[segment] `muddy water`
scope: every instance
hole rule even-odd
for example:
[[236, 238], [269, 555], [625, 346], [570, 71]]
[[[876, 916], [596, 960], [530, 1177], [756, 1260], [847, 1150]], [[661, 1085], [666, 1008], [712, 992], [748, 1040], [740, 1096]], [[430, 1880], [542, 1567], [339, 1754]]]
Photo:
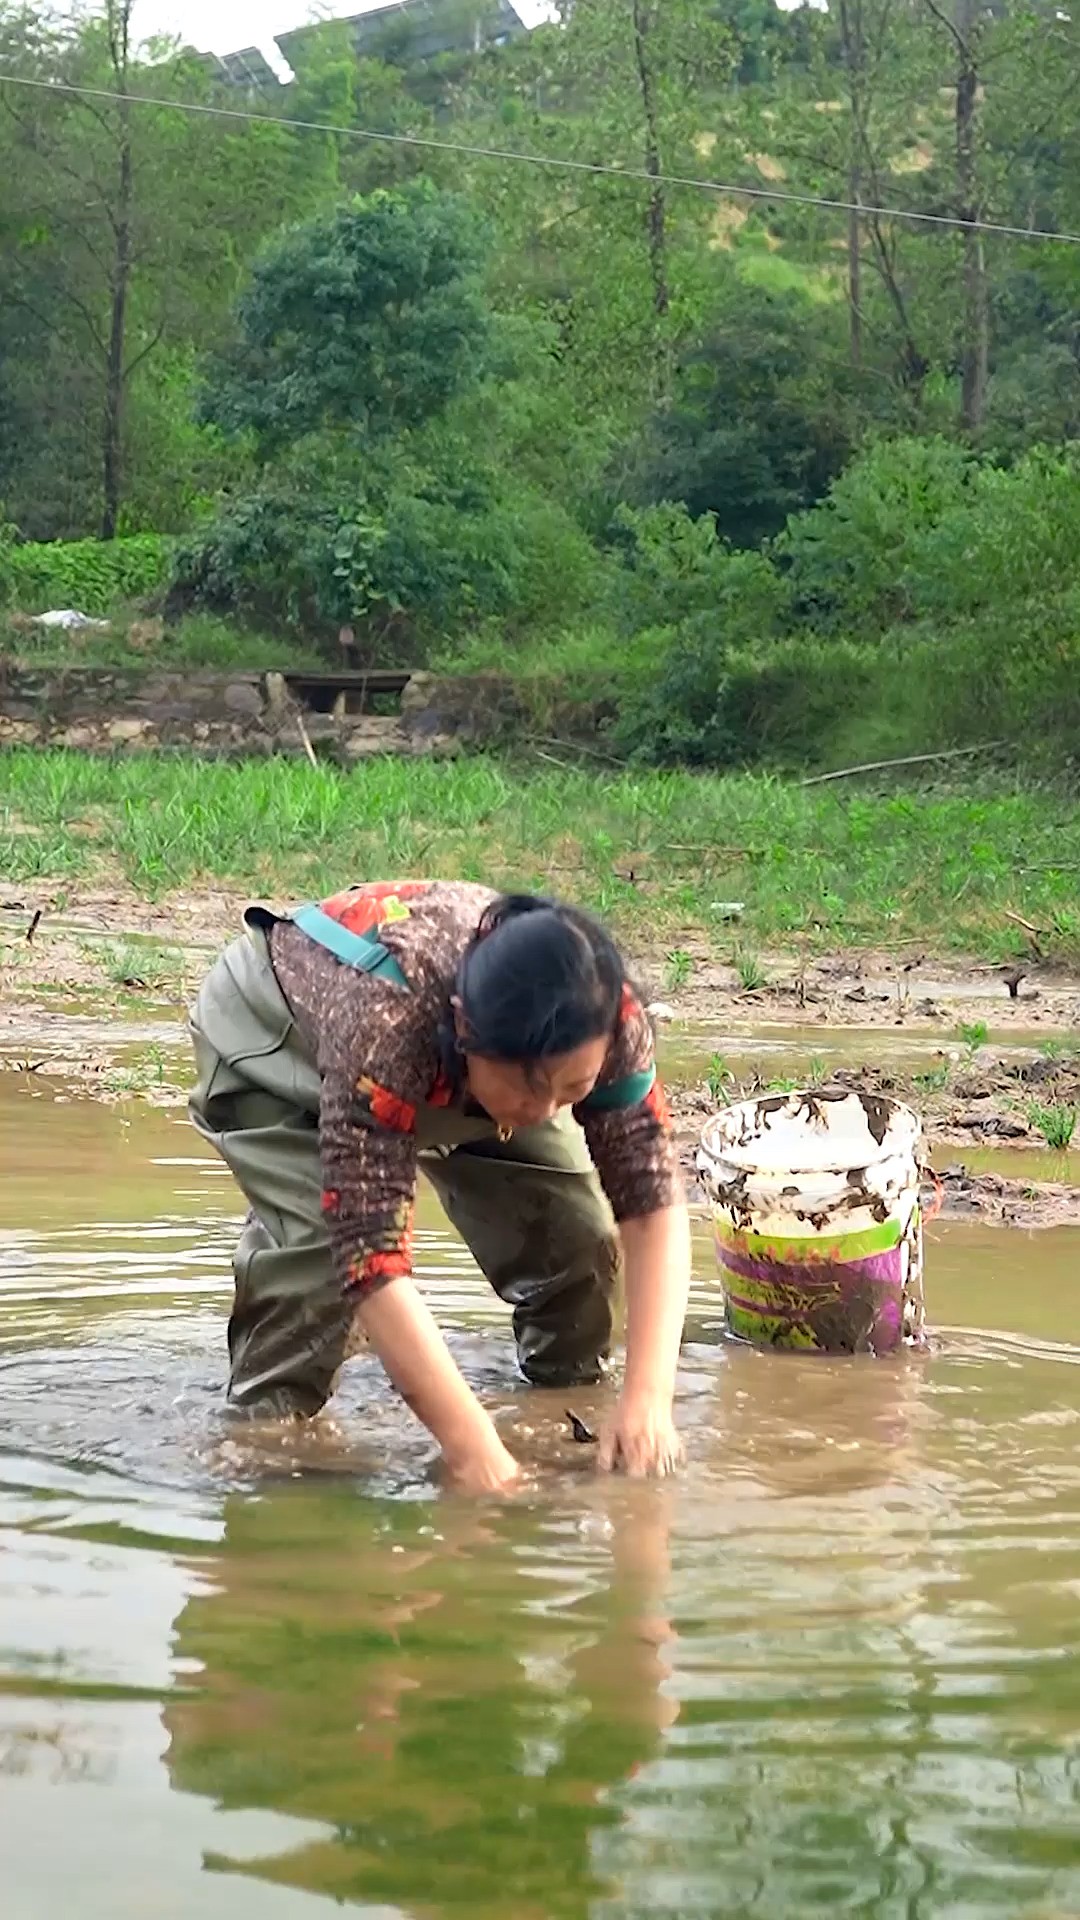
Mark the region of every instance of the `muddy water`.
[[939, 1170], [961, 1163], [971, 1172], [996, 1174], [1008, 1180], [1063, 1184], [1080, 1188], [1080, 1148], [1064, 1151], [1043, 1147], [1014, 1146], [1004, 1147], [984, 1146], [953, 1142], [935, 1143], [930, 1154], [931, 1163]]
[[[714, 1026], [696, 1020], [661, 1028], [658, 1049], [662, 1069], [671, 1082], [705, 1080], [715, 1055], [740, 1078], [757, 1069], [764, 1080], [779, 1072], [790, 1077], [807, 1077], [822, 1067], [830, 1072], [839, 1067], [854, 1068], [868, 1063], [907, 1072], [928, 1068], [945, 1054], [961, 1061], [965, 1049], [954, 1028], [917, 1032], [900, 1026], [871, 1028], [749, 1024], [742, 1028]], [[1037, 1051], [1047, 1038], [1046, 1032], [1011, 1030], [989, 1035], [986, 1043], [997, 1058], [1008, 1059]]]
[[344, 1907], [372, 1919], [636, 1920], [640, 1917], [864, 1915], [887, 1920], [1080, 1915], [1080, 1235], [937, 1227], [928, 1254], [928, 1298], [939, 1341], [930, 1358], [894, 1364], [761, 1355], [724, 1345], [704, 1244], [678, 1395], [690, 1461], [677, 1485], [635, 1487], [593, 1478], [590, 1453], [566, 1440], [561, 1404], [515, 1386], [504, 1317], [433, 1210], [423, 1214], [418, 1263], [463, 1364], [538, 1477], [530, 1496], [502, 1510], [440, 1496], [423, 1441], [365, 1358], [352, 1363], [333, 1418], [306, 1442], [249, 1447], [223, 1436], [217, 1413], [235, 1193], [173, 1113], [53, 1102], [0, 1080], [0, 1809], [4, 1920], [316, 1919]]

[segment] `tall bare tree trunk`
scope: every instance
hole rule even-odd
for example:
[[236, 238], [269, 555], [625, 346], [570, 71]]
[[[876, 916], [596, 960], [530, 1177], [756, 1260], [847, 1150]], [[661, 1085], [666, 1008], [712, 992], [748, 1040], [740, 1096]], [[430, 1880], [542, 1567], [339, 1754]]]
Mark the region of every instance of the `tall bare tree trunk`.
[[850, 354], [853, 366], [860, 367], [862, 360], [862, 291], [861, 216], [855, 209], [859, 206], [861, 197], [861, 173], [857, 163], [853, 163], [849, 175], [849, 198], [852, 204], [848, 225], [848, 282]]
[[131, 0], [120, 0], [108, 10], [108, 34], [116, 93], [118, 97], [117, 196], [111, 219], [113, 243], [102, 441], [103, 507], [101, 529], [102, 538], [108, 540], [116, 536], [123, 495], [123, 449], [127, 313], [132, 267], [133, 172], [129, 99], [128, 95], [130, 14]]
[[958, 54], [955, 127], [958, 217], [968, 224], [964, 233], [964, 324], [961, 359], [962, 382], [961, 423], [968, 434], [978, 433], [984, 417], [988, 376], [989, 348], [989, 301], [983, 237], [976, 224], [981, 218], [977, 153], [979, 86], [977, 0], [956, 0], [956, 38]]
[[661, 179], [662, 171], [658, 113], [654, 72], [650, 61], [648, 40], [654, 24], [654, 10], [650, 0], [632, 0], [632, 12], [635, 56], [645, 125], [645, 168], [652, 182], [647, 213], [647, 228], [654, 311], [661, 321], [667, 314], [670, 306], [670, 291], [668, 277], [665, 195]]
[[860, 366], [862, 358], [862, 244], [861, 215], [857, 210], [861, 203], [862, 176], [861, 155], [865, 143], [864, 56], [861, 0], [840, 0], [839, 16], [843, 57], [848, 76], [850, 119], [850, 157], [848, 179], [848, 196], [852, 209], [849, 213], [847, 244], [850, 355], [853, 365]]

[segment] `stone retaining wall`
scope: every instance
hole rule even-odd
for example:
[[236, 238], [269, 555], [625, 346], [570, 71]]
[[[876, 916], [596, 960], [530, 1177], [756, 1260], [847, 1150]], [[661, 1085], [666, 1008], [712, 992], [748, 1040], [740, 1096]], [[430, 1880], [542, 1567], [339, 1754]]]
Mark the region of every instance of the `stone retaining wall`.
[[[0, 746], [62, 746], [107, 754], [169, 747], [190, 749], [210, 757], [312, 754], [345, 764], [376, 754], [453, 754], [470, 745], [495, 744], [530, 730], [528, 705], [512, 681], [492, 674], [459, 679], [416, 673], [407, 681], [397, 714], [349, 713], [343, 698], [332, 712], [316, 711], [299, 700], [281, 673], [174, 671], [77, 667], [58, 669], [0, 657]], [[576, 732], [595, 732], [597, 717], [582, 710]]]

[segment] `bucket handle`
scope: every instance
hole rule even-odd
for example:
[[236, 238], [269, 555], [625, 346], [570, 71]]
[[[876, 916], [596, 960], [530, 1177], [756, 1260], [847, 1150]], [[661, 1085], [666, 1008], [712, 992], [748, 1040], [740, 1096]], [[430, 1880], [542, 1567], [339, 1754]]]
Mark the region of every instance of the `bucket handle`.
[[930, 1182], [934, 1189], [934, 1199], [922, 1212], [923, 1225], [928, 1224], [938, 1217], [944, 1203], [944, 1188], [942, 1180], [931, 1166], [920, 1164], [917, 1169], [921, 1182]]

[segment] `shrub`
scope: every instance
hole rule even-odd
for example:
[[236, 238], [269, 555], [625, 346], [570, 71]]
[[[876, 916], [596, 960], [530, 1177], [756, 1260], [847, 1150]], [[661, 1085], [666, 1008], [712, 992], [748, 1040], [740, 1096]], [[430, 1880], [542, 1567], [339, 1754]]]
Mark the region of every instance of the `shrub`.
[[[744, 708], [746, 686], [756, 683], [778, 646], [787, 604], [786, 585], [764, 554], [733, 551], [718, 541], [708, 560], [707, 585], [694, 573], [681, 594], [674, 580], [668, 593], [658, 592], [656, 606], [670, 609], [667, 621], [637, 633], [633, 644], [636, 657], [649, 662], [649, 670], [623, 689], [616, 737], [627, 750], [651, 759], [727, 764], [759, 758]], [[802, 689], [807, 667], [800, 650], [791, 668]]]
[[1034, 449], [1012, 468], [977, 467], [954, 509], [922, 533], [908, 569], [914, 613], [953, 621], [996, 611], [1012, 603], [1023, 619], [1036, 599], [1045, 603], [1054, 593], [1080, 586], [1080, 450]]
[[135, 600], [154, 592], [168, 580], [172, 542], [157, 534], [141, 534], [106, 542], [90, 539], [72, 542], [0, 543], [0, 602], [30, 613], [69, 607], [97, 617], [106, 614], [118, 602]]
[[973, 457], [964, 448], [940, 438], [881, 441], [869, 445], [833, 483], [821, 504], [791, 519], [776, 545], [778, 555], [788, 563], [793, 601], [803, 618], [824, 629], [865, 634], [880, 631], [913, 613], [910, 572], [917, 567], [927, 535], [961, 506], [974, 471]]
[[450, 473], [415, 470], [400, 460], [381, 471], [372, 459], [363, 477], [343, 463], [333, 472], [295, 470], [226, 505], [210, 525], [181, 546], [176, 563], [181, 599], [274, 622], [325, 630], [348, 623], [363, 635], [368, 659], [408, 649], [414, 663], [422, 663], [435, 645], [450, 646], [469, 629], [497, 620], [503, 630], [553, 623], [588, 599], [590, 574], [598, 564], [591, 545], [562, 507], [526, 487], [512, 487], [503, 476], [450, 461]]

